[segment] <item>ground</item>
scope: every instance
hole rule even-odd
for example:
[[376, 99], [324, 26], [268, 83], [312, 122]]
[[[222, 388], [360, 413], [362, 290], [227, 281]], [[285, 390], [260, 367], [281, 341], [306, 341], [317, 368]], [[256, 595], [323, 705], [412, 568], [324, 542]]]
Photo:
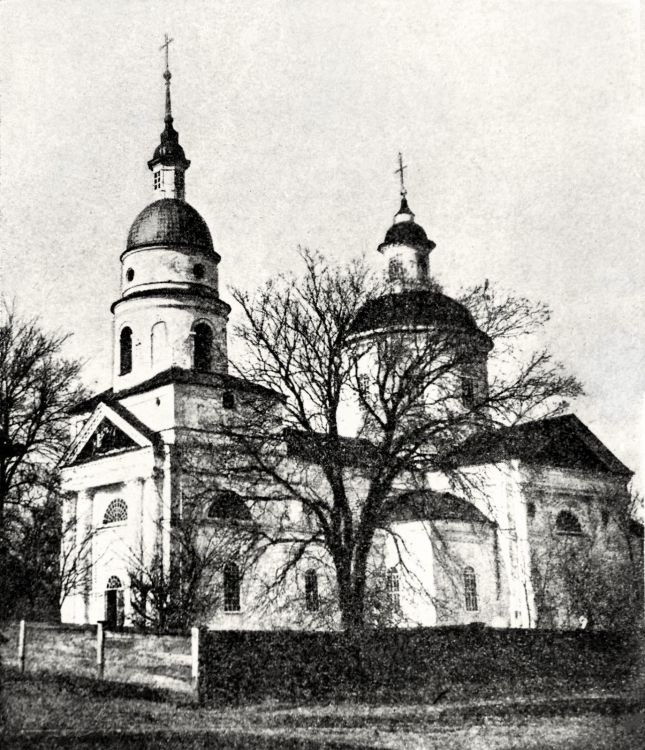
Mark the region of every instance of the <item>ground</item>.
[[12, 670], [4, 671], [3, 698], [5, 733], [0, 739], [2, 748], [178, 748], [303, 748], [377, 748], [433, 750], [508, 750], [512, 748], [568, 750], [626, 750], [645, 746], [645, 707], [636, 694], [590, 693], [556, 697], [538, 696], [532, 699], [511, 697], [503, 700], [430, 705], [372, 705], [359, 703], [289, 706], [269, 703], [212, 709], [197, 706], [190, 697], [138, 687], [33, 673], [23, 676]]

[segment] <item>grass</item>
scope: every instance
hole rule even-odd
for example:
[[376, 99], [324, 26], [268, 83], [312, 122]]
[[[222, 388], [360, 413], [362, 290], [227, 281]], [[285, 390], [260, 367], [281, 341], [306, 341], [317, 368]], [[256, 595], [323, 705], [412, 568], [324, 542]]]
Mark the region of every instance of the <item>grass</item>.
[[435, 705], [413, 703], [380, 705], [348, 702], [333, 704], [312, 703], [298, 706], [266, 702], [237, 707], [204, 708], [197, 705], [190, 696], [126, 684], [96, 682], [92, 679], [39, 673], [21, 675], [11, 668], [4, 672], [3, 698], [6, 727], [0, 742], [2, 748], [180, 748], [184, 750], [195, 748], [349, 748], [366, 747], [399, 749], [420, 748], [450, 750], [495, 748], [499, 750], [548, 748], [574, 750], [624, 750], [645, 746], [645, 718], [637, 694], [612, 694], [589, 690], [579, 695], [508, 697], [494, 700], [471, 700]]

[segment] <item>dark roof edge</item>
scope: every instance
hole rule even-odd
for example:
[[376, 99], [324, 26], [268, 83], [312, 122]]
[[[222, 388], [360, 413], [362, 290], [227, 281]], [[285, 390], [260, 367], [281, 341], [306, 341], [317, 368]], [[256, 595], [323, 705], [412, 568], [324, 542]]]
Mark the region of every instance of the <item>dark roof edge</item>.
[[144, 243], [130, 247], [126, 247], [119, 256], [121, 263], [127, 254], [147, 249], [156, 248], [165, 250], [172, 249], [186, 249], [190, 250], [199, 249], [201, 250], [206, 249], [209, 256], [214, 255], [217, 263], [221, 262], [221, 256], [213, 247], [195, 243], [175, 242], [171, 244], [163, 244], [159, 242], [153, 242], [149, 243]]
[[531, 459], [521, 455], [517, 445], [511, 441], [514, 437], [535, 428], [539, 429], [540, 425], [556, 424], [558, 423], [566, 425], [596, 457], [604, 465], [610, 473], [624, 477], [631, 477], [635, 473], [621, 462], [575, 414], [571, 413], [558, 416], [539, 419], [493, 430], [486, 434], [497, 440], [497, 443], [489, 448], [490, 455], [466, 454], [461, 455], [460, 465], [481, 465], [489, 463], [498, 463], [512, 459], [518, 459], [526, 464], [531, 464]]
[[222, 373], [202, 373], [177, 367], [171, 367], [138, 384], [116, 392], [112, 389], [108, 389], [82, 402], [69, 410], [69, 414], [77, 414], [92, 410], [102, 401], [111, 407], [115, 401], [172, 383], [202, 385], [218, 388], [229, 386], [245, 391], [277, 397], [282, 401], [286, 401], [286, 396], [274, 390], [233, 375]]
[[621, 461], [575, 414], [571, 413], [555, 419], [568, 419], [572, 424], [574, 428], [587, 447], [597, 456], [599, 460], [607, 464], [614, 473], [631, 476], [635, 473]]
[[229, 304], [225, 302], [215, 293], [206, 291], [201, 284], [192, 288], [187, 289], [179, 288], [173, 289], [141, 290], [133, 292], [121, 297], [111, 304], [110, 311], [113, 313], [118, 304], [133, 299], [142, 298], [163, 297], [168, 298], [177, 296], [182, 297], [206, 299], [219, 304], [226, 310], [226, 315], [230, 314], [232, 308]]

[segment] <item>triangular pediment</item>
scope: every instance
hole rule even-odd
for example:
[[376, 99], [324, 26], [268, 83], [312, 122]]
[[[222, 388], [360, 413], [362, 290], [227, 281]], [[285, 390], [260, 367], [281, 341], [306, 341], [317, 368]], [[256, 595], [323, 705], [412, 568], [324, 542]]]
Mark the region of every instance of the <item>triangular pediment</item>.
[[69, 465], [93, 460], [125, 451], [146, 447], [152, 445], [154, 441], [154, 434], [124, 408], [120, 405], [109, 406], [101, 402], [96, 408], [79, 433], [70, 448], [66, 457], [65, 464]]

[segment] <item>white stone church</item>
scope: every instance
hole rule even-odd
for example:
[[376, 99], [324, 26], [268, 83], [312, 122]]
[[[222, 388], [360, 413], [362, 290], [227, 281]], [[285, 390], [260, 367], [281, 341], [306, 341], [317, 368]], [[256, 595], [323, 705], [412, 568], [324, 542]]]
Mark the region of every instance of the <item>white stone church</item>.
[[[141, 562], [154, 560], [168, 576], [173, 566], [172, 528], [181, 509], [182, 482], [176, 459], [178, 451], [211, 432], [249, 400], [278, 415], [283, 396], [228, 373], [227, 322], [231, 308], [219, 295], [218, 255], [205, 221], [185, 199], [185, 174], [190, 165], [173, 126], [170, 101], [170, 72], [166, 69], [166, 115], [161, 140], [148, 164], [152, 200], [133, 221], [120, 260], [121, 295], [113, 304], [113, 387], [81, 404], [72, 415], [72, 443], [63, 466], [65, 549], [75, 550], [87, 565], [61, 604], [61, 621], [72, 623], [107, 621], [111, 627], [133, 624], [131, 572], [133, 555]], [[500, 627], [572, 627], [585, 612], [584, 602], [556, 599], [548, 623], [538, 612], [545, 582], [537, 576], [535, 560], [568, 540], [595, 535], [610, 564], [630, 553], [619, 534], [619, 524], [607, 510], [607, 499], [624, 500], [631, 473], [573, 414], [498, 431], [484, 454], [470, 453], [463, 469], [479, 476], [480, 493], [464, 499], [451, 492], [446, 478], [434, 473], [423, 490], [402, 488], [391, 523], [396, 539], [384, 538], [379, 548], [386, 594], [401, 626], [427, 626], [479, 622]], [[473, 392], [486, 387], [489, 342], [465, 307], [428, 286], [428, 255], [435, 246], [415, 219], [405, 198], [379, 250], [389, 274], [403, 271], [411, 282], [361, 312], [356, 321], [357, 336], [409, 326], [455, 326], [478, 353], [470, 380]], [[212, 608], [201, 620], [211, 628], [321, 627], [315, 616], [331, 586], [323, 555], [303, 561], [279, 607], [267, 605], [258, 581], [280, 562], [278, 548], [258, 560], [259, 571], [248, 571], [231, 559], [212, 575]], [[254, 501], [224, 476], [204, 506], [202, 534], [206, 544], [216, 521], [229, 514], [252, 518]], [[303, 509], [292, 503], [284, 512], [293, 528], [309, 523]], [[301, 456], [303, 478], [315, 474], [315, 456]], [[210, 472], [217, 476], [216, 455]]]

